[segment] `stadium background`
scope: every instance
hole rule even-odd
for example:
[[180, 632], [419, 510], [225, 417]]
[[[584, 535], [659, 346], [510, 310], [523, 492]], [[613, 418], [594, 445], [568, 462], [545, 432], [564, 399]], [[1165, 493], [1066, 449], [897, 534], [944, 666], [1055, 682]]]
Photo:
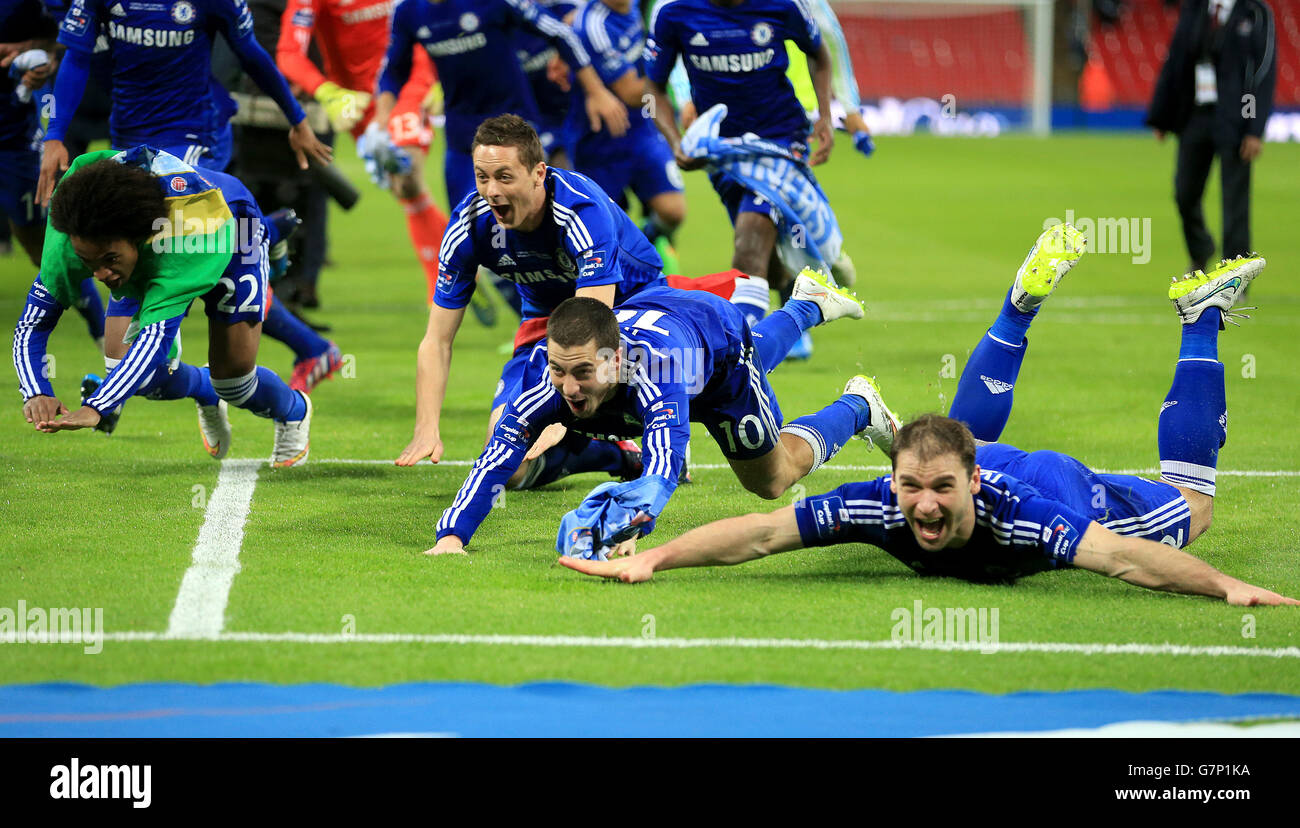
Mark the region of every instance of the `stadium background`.
[[[594, 735], [795, 733], [860, 735], [1043, 730], [1142, 719], [1294, 722], [1300, 715], [1300, 617], [1288, 608], [1244, 610], [1201, 599], [1155, 594], [1076, 571], [1041, 575], [1008, 587], [919, 579], [883, 553], [861, 546], [791, 554], [737, 568], [670, 572], [638, 588], [586, 580], [552, 565], [557, 518], [600, 479], [573, 477], [538, 492], [506, 493], [468, 558], [426, 559], [434, 522], [461, 482], [465, 465], [396, 469], [390, 462], [410, 438], [415, 347], [424, 329], [423, 284], [393, 203], [370, 187], [350, 148], [341, 144], [339, 165], [366, 193], [354, 212], [334, 214], [319, 314], [349, 358], [344, 375], [317, 389], [311, 463], [279, 474], [260, 468], [218, 633], [175, 635], [177, 595], [218, 485], [218, 466], [202, 454], [189, 405], [131, 401], [117, 434], [35, 435], [21, 419], [17, 396], [0, 424], [1, 607], [100, 607], [110, 637], [94, 656], [73, 644], [0, 645], [0, 734], [16, 735], [448, 732], [476, 735], [570, 733]], [[1049, 218], [1149, 220], [1149, 262], [1135, 249], [1090, 253], [1036, 321], [1006, 440], [1026, 448], [1057, 448], [1106, 470], [1155, 467], [1155, 416], [1170, 379], [1178, 329], [1163, 287], [1186, 264], [1172, 199], [1173, 145], [1118, 127], [1136, 122], [1175, 13], [1157, 2], [1131, 1], [1111, 26], [1089, 13], [1090, 56], [1073, 83], [1065, 4], [1058, 4], [1051, 139], [1017, 130], [1025, 96], [1024, 64], [1022, 12], [1001, 7], [972, 19], [939, 6], [902, 4], [903, 21], [878, 13], [876, 4], [838, 4], [868, 105], [954, 95], [961, 113], [990, 113], [999, 136], [956, 138], [937, 121], [880, 133], [877, 155], [864, 160], [844, 137], [820, 174], [856, 261], [868, 318], [819, 330], [812, 361], [783, 365], [772, 377], [784, 409], [793, 414], [818, 407], [856, 372], [875, 373], [900, 416], [945, 408], [968, 353], [991, 320], [1025, 251]], [[1293, 437], [1300, 373], [1296, 216], [1300, 214], [1300, 151], [1293, 134], [1267, 145], [1254, 176], [1254, 240], [1271, 264], [1251, 292], [1256, 318], [1220, 339], [1231, 415], [1215, 527], [1192, 551], [1230, 574], [1290, 595], [1300, 594], [1294, 559], [1300, 454]], [[465, 464], [476, 455], [508, 325], [487, 330], [467, 321], [458, 340], [442, 430], [449, 462]], [[721, 517], [774, 507], [742, 492], [700, 429], [692, 442], [696, 482], [677, 493], [650, 542]], [[999, 651], [892, 641], [895, 611], [923, 607], [999, 610]], [[676, 244], [687, 274], [724, 270], [731, 254], [727, 219], [701, 174], [686, 176], [690, 212]], [[51, 339], [55, 387], [65, 401], [100, 360], [71, 314]], [[1297, 2], [1277, 2], [1279, 118], [1297, 106]], [[855, 443], [805, 483], [808, 493], [881, 472], [885, 459]], [[641, 724], [572, 717], [546, 700], [660, 704]], [[31, 272], [19, 255], [1, 259], [0, 315], [16, 319]], [[270, 427], [236, 412], [233, 458], [265, 458]], [[656, 701], [558, 684], [675, 688]], [[268, 341], [262, 362], [287, 373], [291, 355]], [[188, 348], [202, 352], [202, 314], [184, 327]], [[826, 706], [798, 693], [851, 689]], [[1205, 200], [1211, 228], [1219, 227], [1214, 180]], [[928, 691], [965, 690], [943, 705]], [[498, 712], [525, 701], [517, 718]]]

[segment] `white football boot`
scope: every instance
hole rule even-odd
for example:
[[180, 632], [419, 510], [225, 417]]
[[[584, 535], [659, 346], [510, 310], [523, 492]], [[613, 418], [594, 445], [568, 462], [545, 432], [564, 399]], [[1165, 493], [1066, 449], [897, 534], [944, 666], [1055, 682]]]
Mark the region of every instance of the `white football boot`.
[[232, 432], [228, 417], [228, 407], [225, 400], [219, 400], [216, 405], [206, 406], [201, 404], [197, 405], [199, 427], [204, 447], [208, 454], [219, 461], [227, 455], [230, 445]]
[[[1169, 288], [1168, 296], [1184, 324], [1196, 322], [1207, 308], [1216, 307], [1222, 311], [1220, 330], [1225, 328], [1224, 321], [1239, 325], [1237, 318], [1249, 319], [1249, 315], [1231, 312], [1245, 292], [1250, 283], [1265, 268], [1266, 260], [1262, 257], [1253, 255], [1248, 257], [1240, 256], [1230, 260], [1222, 260], [1209, 274], [1196, 271], [1181, 278], [1175, 277]], [[1253, 307], [1244, 307], [1239, 310], [1253, 310]]]
[[849, 380], [844, 389], [844, 394], [854, 394], [866, 400], [871, 412], [869, 425], [855, 436], [878, 448], [886, 454], [892, 456], [893, 445], [901, 425], [898, 419], [884, 402], [875, 379], [862, 375], [857, 375]]
[[299, 464], [307, 459], [309, 452], [309, 429], [313, 408], [310, 396], [298, 391], [306, 403], [306, 412], [301, 420], [275, 423], [275, 436], [271, 461], [274, 468], [283, 468]]
[[811, 301], [817, 304], [822, 314], [822, 321], [819, 325], [827, 323], [846, 316], [855, 319], [863, 318], [866, 306], [850, 292], [834, 285], [828, 277], [809, 268], [805, 268], [796, 276], [790, 300], [802, 300]]

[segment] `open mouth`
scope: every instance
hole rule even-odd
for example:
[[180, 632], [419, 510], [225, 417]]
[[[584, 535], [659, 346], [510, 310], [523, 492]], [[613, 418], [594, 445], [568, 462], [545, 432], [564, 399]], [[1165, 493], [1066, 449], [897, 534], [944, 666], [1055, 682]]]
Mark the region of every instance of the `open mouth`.
[[565, 397], [565, 400], [574, 414], [580, 415], [586, 412], [588, 407], [588, 401], [584, 398], [573, 399]]
[[938, 540], [942, 533], [944, 524], [942, 519], [937, 519], [928, 521], [916, 519], [915, 526], [918, 534], [924, 541], [934, 542]]
[[505, 224], [509, 222], [513, 212], [512, 207], [508, 204], [492, 204], [490, 206], [493, 214], [499, 223]]

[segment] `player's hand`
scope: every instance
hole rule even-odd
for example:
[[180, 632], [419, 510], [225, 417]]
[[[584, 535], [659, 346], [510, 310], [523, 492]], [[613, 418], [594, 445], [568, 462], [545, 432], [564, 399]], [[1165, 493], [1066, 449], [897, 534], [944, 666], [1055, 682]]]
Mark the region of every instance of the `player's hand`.
[[63, 142], [59, 140], [48, 140], [44, 142], [37, 188], [37, 203], [41, 206], [47, 206], [58, 179], [68, 167], [68, 152]]
[[630, 125], [626, 105], [607, 88], [602, 85], [598, 90], [585, 96], [585, 104], [592, 132], [599, 132], [603, 127], [608, 129], [612, 137], [620, 137], [627, 133]]
[[822, 117], [816, 123], [813, 130], [813, 137], [816, 142], [816, 150], [811, 154], [810, 165], [815, 166], [825, 163], [829, 159], [833, 145], [833, 131], [830, 117]]
[[1163, 142], [1166, 136], [1166, 132], [1161, 129], [1155, 129], [1153, 130], [1156, 140], [1159, 142]]
[[548, 62], [546, 69], [547, 79], [566, 93], [571, 92], [570, 71], [568, 64], [557, 55]]
[[68, 413], [63, 409], [64, 416], [60, 419], [51, 418], [35, 422], [36, 429], [46, 433], [55, 433], [62, 430], [75, 430], [85, 428], [92, 428], [98, 424], [101, 418], [99, 412], [88, 406], [83, 406], [76, 411]]
[[429, 555], [455, 554], [468, 555], [463, 544], [459, 538], [453, 535], [448, 535], [439, 540], [433, 548], [425, 550], [424, 554]]
[[370, 104], [372, 96], [366, 92], [344, 88], [327, 80], [317, 88], [314, 96], [324, 107], [331, 124], [336, 132], [348, 132], [360, 121]]
[[567, 433], [567, 427], [560, 423], [552, 423], [546, 427], [538, 437], [537, 441], [531, 446], [525, 457], [525, 461], [535, 460], [548, 450], [560, 442]]
[[679, 115], [680, 127], [683, 132], [689, 129], [690, 127], [698, 117], [698, 113], [693, 101], [686, 101], [682, 106]]
[[600, 561], [571, 557], [559, 557], [559, 564], [586, 575], [614, 579], [627, 583], [637, 583], [649, 581], [653, 577], [654, 569], [652, 562], [644, 554], [607, 561]]
[[1240, 149], [1240, 156], [1242, 161], [1250, 162], [1256, 159], [1262, 153], [1262, 142], [1260, 138], [1252, 135], [1248, 135], [1243, 140]]
[[1279, 594], [1272, 591], [1241, 582], [1238, 582], [1227, 590], [1225, 599], [1228, 604], [1236, 606], [1270, 606], [1287, 605], [1300, 606], [1300, 601]]
[[30, 398], [23, 404], [23, 413], [26, 421], [35, 425], [39, 423], [53, 420], [58, 416], [68, 414], [68, 409], [55, 397], [38, 395]]
[[20, 80], [20, 84], [30, 90], [36, 90], [43, 86], [46, 82], [54, 73], [51, 64], [47, 62], [31, 69], [24, 73]]
[[4, 43], [0, 43], [0, 67], [7, 68], [18, 55], [31, 48], [32, 41], [28, 41]]
[[437, 431], [430, 435], [423, 434], [417, 429], [411, 441], [394, 462], [399, 466], [412, 466], [427, 457], [435, 464], [439, 462], [443, 454], [443, 444]]
[[708, 159], [703, 157], [693, 158], [683, 153], [679, 147], [674, 150], [674, 155], [677, 166], [684, 171], [691, 171], [704, 168], [708, 164]]
[[291, 127], [288, 136], [289, 143], [297, 159], [300, 169], [308, 170], [307, 157], [308, 153], [322, 164], [327, 165], [332, 162], [332, 149], [320, 141], [307, 123], [307, 119], [303, 118], [299, 123]]

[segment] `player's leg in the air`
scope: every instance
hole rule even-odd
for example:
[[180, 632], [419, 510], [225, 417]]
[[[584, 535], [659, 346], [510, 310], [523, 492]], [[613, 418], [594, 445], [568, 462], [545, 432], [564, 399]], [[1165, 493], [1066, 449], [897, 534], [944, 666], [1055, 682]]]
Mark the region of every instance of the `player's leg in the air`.
[[1027, 331], [1042, 305], [1086, 251], [1086, 240], [1080, 231], [1068, 224], [1059, 224], [1044, 230], [1020, 267], [997, 318], [976, 347], [962, 372], [948, 416], [966, 423], [977, 441], [994, 442], [999, 439], [1012, 410], [1014, 388], [1027, 348]]
[[1180, 349], [1171, 387], [1158, 416], [1158, 442], [1162, 480], [1179, 488], [1192, 510], [1188, 543], [1208, 528], [1212, 517], [1218, 451], [1226, 441], [1227, 418], [1224, 367], [1218, 358], [1218, 335], [1226, 320], [1235, 322], [1233, 307], [1245, 293], [1251, 281], [1264, 269], [1265, 260], [1257, 255], [1221, 261], [1210, 273], [1194, 272], [1174, 281], [1167, 293], [1182, 321]]

